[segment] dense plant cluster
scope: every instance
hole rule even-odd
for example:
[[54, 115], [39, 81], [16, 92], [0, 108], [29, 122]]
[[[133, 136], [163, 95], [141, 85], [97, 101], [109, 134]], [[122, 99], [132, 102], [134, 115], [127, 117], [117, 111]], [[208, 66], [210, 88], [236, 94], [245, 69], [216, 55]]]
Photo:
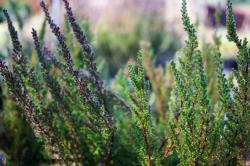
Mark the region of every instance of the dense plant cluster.
[[29, 58], [24, 53], [16, 31], [7, 11], [3, 11], [8, 24], [10, 35], [12, 40], [13, 48], [10, 52], [10, 59], [7, 63], [0, 59], [0, 72], [8, 87], [11, 95], [16, 101], [23, 116], [30, 126], [37, 139], [43, 142], [49, 163], [58, 163], [64, 165], [145, 165], [149, 166], [158, 165], [249, 165], [250, 119], [250, 109], [249, 70], [250, 52], [247, 39], [240, 39], [236, 32], [235, 20], [233, 14], [231, 1], [227, 0], [227, 18], [228, 40], [234, 42], [239, 50], [236, 58], [238, 66], [227, 79], [224, 73], [223, 62], [221, 58], [219, 39], [216, 37], [216, 46], [211, 45], [206, 49], [200, 49], [195, 27], [188, 15], [186, 0], [182, 0], [182, 19], [184, 28], [188, 35], [185, 46], [179, 53], [175, 60], [171, 62], [166, 70], [154, 67], [152, 51], [147, 43], [142, 43], [142, 48], [137, 57], [136, 65], [129, 64], [127, 73], [121, 70], [117, 75], [111, 86], [106, 85], [99, 75], [96, 64], [94, 52], [86, 36], [74, 16], [67, 0], [63, 0], [67, 15], [67, 20], [83, 54], [82, 65], [75, 65], [72, 47], [77, 46], [67, 41], [66, 37], [52, 19], [45, 3], [41, 1], [41, 5], [46, 17], [46, 21], [57, 40], [58, 47], [57, 51], [48, 49], [42, 40], [43, 30], [39, 35], [36, 30], [32, 29], [34, 45], [39, 61], [36, 65], [31, 65]]

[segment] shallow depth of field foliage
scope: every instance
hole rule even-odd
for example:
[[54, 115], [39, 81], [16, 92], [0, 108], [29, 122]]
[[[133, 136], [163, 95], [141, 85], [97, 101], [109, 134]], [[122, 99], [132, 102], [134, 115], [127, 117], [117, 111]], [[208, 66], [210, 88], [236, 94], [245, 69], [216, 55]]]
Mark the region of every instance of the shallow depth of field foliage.
[[[119, 165], [130, 166], [145, 165], [149, 166], [162, 165], [179, 165], [188, 166], [211, 165], [225, 166], [248, 165], [250, 161], [249, 157], [250, 145], [250, 105], [249, 74], [250, 51], [247, 39], [242, 39], [237, 35], [231, 0], [227, 0], [227, 37], [229, 41], [234, 42], [238, 49], [236, 58], [237, 66], [228, 77], [224, 73], [223, 62], [220, 51], [220, 38], [214, 35], [214, 44], [209, 44], [202, 47], [198, 40], [195, 27], [188, 15], [186, 0], [182, 0], [181, 14], [184, 28], [187, 34], [185, 45], [178, 53], [174, 60], [167, 64], [165, 69], [161, 67], [155, 67], [154, 48], [163, 46], [152, 46], [146, 42], [142, 42], [135, 64], [129, 64], [126, 68], [119, 71], [112, 82], [102, 79], [98, 71], [103, 68], [96, 64], [94, 51], [88, 39], [89, 35], [82, 30], [81, 26], [77, 23], [68, 1], [63, 0], [66, 11], [66, 27], [63, 32], [54, 22], [45, 3], [42, 0], [40, 4], [46, 17], [41, 33], [32, 28], [33, 44], [34, 50], [30, 56], [24, 52], [23, 47], [7, 10], [3, 10], [9, 29], [12, 46], [7, 60], [0, 60], [0, 70], [3, 80], [2, 88], [4, 121], [8, 125], [9, 135], [0, 145], [9, 144], [8, 148], [4, 149], [7, 165], [51, 165], [55, 164], [64, 165]], [[46, 26], [49, 26], [57, 41], [58, 48], [54, 50], [49, 50], [43, 40]], [[32, 56], [38, 57], [38, 63], [31, 63]], [[110, 38], [104, 42], [112, 42], [113, 38]], [[14, 142], [8, 142], [8, 138]]]

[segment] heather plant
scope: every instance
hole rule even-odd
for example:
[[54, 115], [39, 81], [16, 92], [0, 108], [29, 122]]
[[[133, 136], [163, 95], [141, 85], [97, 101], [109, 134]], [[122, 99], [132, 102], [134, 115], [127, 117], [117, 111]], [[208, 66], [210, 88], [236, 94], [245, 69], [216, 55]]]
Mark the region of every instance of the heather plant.
[[[226, 146], [230, 146], [230, 152], [227, 152], [227, 156], [229, 159], [230, 163], [238, 164], [242, 160], [245, 164], [249, 164], [249, 127], [250, 113], [250, 99], [249, 80], [250, 76], [249, 72], [250, 54], [250, 50], [248, 47], [248, 42], [246, 38], [240, 39], [236, 32], [236, 26], [235, 19], [233, 15], [232, 3], [228, 0], [227, 3], [227, 24], [228, 34], [227, 36], [228, 40], [234, 42], [238, 48], [238, 52], [236, 60], [238, 65], [238, 70], [233, 70], [233, 74], [229, 82], [228, 86], [232, 89], [233, 97], [233, 105], [230, 99], [230, 94], [226, 94], [229, 96], [224, 98], [224, 106], [227, 110], [226, 115], [228, 119], [228, 123], [226, 125], [229, 131], [227, 131], [225, 137], [228, 138], [233, 138], [226, 141]], [[235, 79], [237, 83], [237, 86], [234, 86], [233, 79]], [[225, 88], [223, 93], [229, 93], [227, 89]], [[235, 153], [231, 153], [232, 150]]]
[[43, 146], [42, 142], [38, 141], [35, 137], [29, 125], [22, 116], [20, 112], [21, 112], [20, 108], [16, 104], [5, 91], [8, 89], [4, 88], [3, 96], [2, 97], [3, 99], [1, 107], [0, 116], [0, 123], [1, 121], [0, 128], [1, 128], [0, 133], [0, 150], [5, 152], [4, 158], [8, 161], [8, 165], [33, 165], [38, 163], [42, 163], [46, 157]]
[[[215, 45], [200, 49], [195, 27], [188, 15], [186, 0], [182, 0], [182, 19], [184, 28], [188, 35], [185, 47], [179, 51], [177, 57], [168, 66], [167, 71], [156, 67], [154, 63], [153, 52], [147, 44], [143, 45], [134, 64], [130, 63], [124, 71], [120, 70], [113, 81], [112, 86], [108, 86], [99, 75], [95, 59], [95, 54], [86, 35], [76, 20], [67, 0], [63, 0], [66, 11], [66, 20], [65, 36], [52, 19], [45, 3], [41, 0], [41, 6], [47, 18], [39, 35], [36, 30], [32, 28], [32, 35], [38, 63], [30, 64], [29, 55], [25, 54], [7, 10], [4, 11], [12, 41], [13, 48], [10, 52], [10, 60], [6, 62], [0, 59], [0, 72], [8, 87], [10, 94], [16, 101], [24, 118], [29, 125], [37, 139], [42, 141], [50, 164], [73, 165], [145, 165], [149, 166], [160, 165], [247, 165], [249, 161], [249, 109], [249, 50], [247, 40], [241, 40], [236, 33], [235, 22], [232, 10], [232, 2], [228, 0], [227, 19], [228, 39], [236, 44], [239, 51], [237, 57], [238, 69], [233, 71], [230, 77], [225, 76], [220, 50], [220, 38], [215, 38]], [[57, 40], [58, 49], [50, 50], [43, 41], [46, 23], [50, 28]], [[150, 98], [155, 98], [152, 104]], [[70, 34], [74, 33], [74, 39]]]
[[[60, 48], [59, 53], [64, 58], [64, 62], [59, 61], [39, 40], [37, 32], [33, 29], [32, 33], [36, 49], [40, 64], [36, 68], [32, 68], [29, 64], [27, 58], [24, 54], [15, 29], [6, 10], [3, 11], [7, 19], [9, 29], [13, 43], [12, 57], [13, 61], [12, 68], [12, 72], [2, 60], [1, 63], [1, 71], [11, 91], [13, 98], [16, 98], [23, 110], [26, 119], [30, 124], [36, 135], [44, 140], [47, 148], [51, 150], [53, 158], [57, 158], [66, 163], [73, 161], [77, 163], [94, 162], [94, 157], [86, 156], [87, 160], [83, 160], [84, 156], [82, 152], [93, 151], [85, 154], [93, 155], [97, 157], [104, 156], [102, 162], [108, 162], [112, 151], [112, 145], [114, 134], [114, 120], [112, 116], [111, 106], [107, 104], [106, 92], [103, 86], [103, 82], [99, 78], [94, 60], [94, 55], [92, 49], [78, 24], [76, 23], [71, 10], [67, 1], [65, 1], [65, 5], [69, 21], [76, 37], [80, 44], [84, 52], [85, 57], [86, 67], [91, 75], [90, 77], [84, 70], [76, 69], [73, 66], [72, 57], [65, 40], [64, 36], [61, 32], [59, 27], [55, 25], [44, 2], [40, 2], [45, 14], [49, 25], [58, 40]], [[58, 78], [50, 74], [54, 70], [59, 70], [60, 74]], [[93, 139], [92, 146], [90, 142], [92, 136], [98, 140]], [[83, 136], [89, 137], [86, 143]], [[87, 146], [84, 150], [80, 147]], [[95, 136], [95, 132], [100, 133]], [[73, 100], [74, 104], [71, 104]], [[88, 134], [84, 134], [86, 131]]]
[[[151, 80], [146, 80], [147, 73], [144, 68], [144, 57], [149, 55], [151, 53], [148, 49], [144, 48], [138, 54], [137, 58], [136, 65], [128, 64], [128, 73], [119, 71], [117, 75], [113, 87], [116, 91], [125, 101], [126, 105], [128, 105], [131, 116], [129, 120], [132, 126], [129, 123], [125, 130], [130, 130], [127, 134], [134, 138], [133, 143], [135, 152], [137, 155], [137, 159], [141, 165], [175, 165], [179, 162], [176, 156], [177, 155], [172, 153], [172, 145], [169, 144], [168, 136], [166, 135], [167, 131], [166, 123], [168, 118], [155, 112], [149, 102], [151, 94], [156, 93], [151, 91], [150, 84], [154, 78]], [[159, 84], [163, 84], [164, 80]], [[169, 110], [164, 110], [165, 112]], [[160, 86], [163, 88], [163, 85]]]
[[[0, 112], [0, 137], [1, 141], [0, 145], [0, 149], [5, 152], [6, 156], [4, 156], [8, 161], [8, 165], [33, 165], [37, 163], [44, 162], [45, 158], [47, 158], [45, 154], [44, 149], [41, 142], [35, 138], [34, 134], [30, 126], [22, 115], [20, 107], [10, 96], [8, 89], [4, 84], [1, 77], [1, 81]], [[4, 4], [1, 8], [4, 6], [10, 7], [14, 11], [13, 15], [16, 19], [18, 23], [18, 28], [22, 30], [22, 18], [26, 16], [28, 12], [25, 5], [16, 4], [12, 1], [4, 3]], [[7, 59], [7, 56], [5, 52], [1, 50], [1, 59]], [[3, 12], [1, 12], [1, 18], [4, 16]], [[30, 49], [24, 49], [25, 52]], [[6, 39], [2, 38], [3, 42]]]
[[[248, 130], [244, 128], [249, 120], [249, 101], [247, 101], [249, 97], [248, 82], [249, 77], [248, 73], [249, 69], [249, 52], [246, 39], [241, 41], [236, 33], [235, 22], [232, 9], [232, 3], [228, 0], [227, 19], [228, 39], [235, 42], [239, 50], [239, 54], [237, 58], [238, 65], [241, 66], [238, 71], [234, 71], [234, 76], [238, 82], [238, 87], [232, 83], [232, 78], [228, 80], [223, 72], [223, 65], [218, 45], [213, 54], [215, 60], [216, 70], [216, 87], [218, 91], [218, 101], [213, 100], [213, 94], [208, 92], [212, 89], [209, 84], [208, 75], [205, 70], [201, 52], [198, 48], [198, 42], [195, 28], [187, 14], [186, 0], [182, 1], [182, 17], [184, 28], [188, 34], [188, 39], [186, 45], [177, 61], [170, 64], [174, 74], [176, 85], [172, 93], [172, 99], [170, 102], [170, 106], [173, 113], [172, 120], [170, 124], [172, 132], [174, 144], [180, 159], [180, 165], [214, 165], [236, 165], [247, 164], [248, 146], [249, 140], [247, 140]], [[237, 111], [233, 108], [237, 106]], [[244, 90], [239, 90], [244, 87]], [[237, 95], [246, 97], [239, 97]], [[216, 102], [215, 105], [211, 103]]]
[[214, 55], [218, 52], [217, 48], [218, 49], [217, 45], [215, 46], [211, 44], [205, 44], [203, 47], [202, 45], [201, 52], [204, 63], [204, 68], [207, 76], [208, 82], [208, 93], [211, 97], [211, 103], [213, 107], [217, 102], [218, 100], [218, 91], [216, 83], [217, 79], [216, 70], [217, 69], [215, 61], [216, 61], [216, 57]]
[[173, 114], [172, 120], [170, 124], [173, 136], [173, 141], [175, 145], [181, 165], [203, 165], [209, 162], [210, 157], [209, 157], [210, 145], [209, 141], [213, 135], [211, 133], [213, 128], [212, 124], [213, 118], [211, 102], [207, 91], [207, 77], [204, 70], [201, 52], [198, 48], [198, 42], [194, 25], [191, 22], [187, 12], [186, 1], [182, 1], [182, 19], [184, 27], [188, 34], [188, 39], [186, 42], [186, 46], [183, 50], [180, 57], [178, 59], [178, 65], [174, 62], [171, 63], [171, 68], [174, 74], [176, 86], [172, 92], [172, 100], [170, 103]]
[[141, 46], [144, 51], [144, 65], [146, 73], [146, 74], [150, 82], [152, 87], [152, 91], [151, 100], [153, 100], [153, 105], [152, 109], [155, 110], [156, 114], [157, 120], [162, 121], [160, 122], [163, 126], [168, 122], [167, 117], [168, 117], [167, 113], [169, 112], [168, 102], [170, 98], [171, 91], [173, 86], [173, 76], [167, 66], [165, 70], [162, 66], [155, 66], [155, 62], [156, 58], [153, 55], [153, 51], [151, 48], [149, 43], [142, 43], [142, 46]]

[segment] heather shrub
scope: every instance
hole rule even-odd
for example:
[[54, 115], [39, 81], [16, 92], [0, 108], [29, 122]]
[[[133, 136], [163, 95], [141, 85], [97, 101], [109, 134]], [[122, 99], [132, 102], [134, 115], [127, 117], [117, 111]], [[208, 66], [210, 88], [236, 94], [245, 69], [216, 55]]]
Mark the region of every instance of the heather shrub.
[[[205, 70], [201, 52], [198, 48], [198, 42], [194, 25], [191, 22], [187, 14], [186, 1], [183, 1], [182, 8], [182, 17], [184, 28], [188, 34], [188, 39], [186, 42], [186, 46], [183, 50], [177, 62], [172, 62], [171, 65], [175, 78], [176, 86], [172, 92], [172, 100], [170, 104], [173, 115], [170, 126], [173, 136], [173, 141], [175, 145], [181, 165], [205, 165], [209, 164], [214, 165], [238, 165], [247, 164], [248, 152], [249, 134], [247, 129], [244, 124], [249, 120], [249, 94], [248, 83], [249, 77], [248, 73], [249, 69], [249, 52], [246, 39], [242, 40], [237, 36], [235, 22], [232, 10], [232, 3], [228, 0], [227, 3], [227, 19], [228, 39], [236, 44], [239, 50], [239, 54], [237, 60], [239, 67], [238, 71], [234, 70], [230, 79], [226, 78], [223, 72], [223, 65], [218, 45], [212, 54], [215, 60], [214, 62], [216, 70], [216, 86], [218, 93], [218, 98], [215, 104], [213, 104], [212, 95], [208, 90], [213, 89], [209, 85], [208, 77]], [[238, 86], [232, 82], [233, 77], [237, 80]], [[245, 96], [243, 98], [238, 96]]]
[[43, 146], [42, 142], [36, 139], [29, 125], [22, 116], [21, 110], [16, 108], [12, 100], [6, 98], [4, 102], [5, 108], [1, 112], [1, 123], [0, 140], [1, 138], [0, 146], [1, 152], [4, 152], [4, 157], [8, 161], [8, 165], [35, 165], [39, 163], [43, 163], [47, 157], [45, 152]]
[[[32, 165], [44, 162], [47, 157], [45, 152], [41, 141], [35, 138], [35, 136], [31, 128], [23, 116], [20, 107], [14, 100], [10, 95], [8, 88], [6, 87], [1, 76], [0, 87], [1, 85], [0, 106], [0, 151], [3, 151], [8, 162], [8, 165]], [[6, 2], [1, 2], [0, 8], [6, 7], [13, 11], [11, 16], [16, 18], [18, 28], [22, 30], [23, 24], [23, 19], [26, 18], [29, 12], [28, 8], [24, 2], [18, 3], [12, 1]], [[2, 40], [1, 43], [1, 51], [0, 53], [1, 59], [4, 59], [9, 62], [8, 56], [8, 52], [9, 48], [2, 49], [6, 38], [2, 34], [4, 33], [1, 31]], [[25, 42], [25, 46], [24, 52], [27, 54], [31, 52], [31, 47], [25, 47], [27, 45]], [[0, 13], [1, 22], [5, 21], [3, 12]], [[21, 42], [24, 43], [24, 41]]]
[[[16, 101], [20, 113], [33, 132], [35, 137], [43, 143], [48, 159], [46, 164], [75, 165], [193, 165], [249, 165], [249, 121], [250, 117], [249, 98], [249, 55], [248, 40], [240, 39], [236, 32], [235, 20], [233, 14], [231, 1], [227, 0], [227, 20], [228, 40], [234, 42], [238, 49], [237, 61], [238, 69], [234, 69], [229, 78], [225, 76], [220, 50], [219, 37], [215, 38], [215, 45], [210, 45], [205, 48], [200, 48], [196, 30], [188, 15], [186, 0], [182, 0], [182, 7], [181, 11], [183, 24], [188, 37], [184, 46], [171, 63], [167, 64], [167, 68], [155, 67], [154, 46], [143, 42], [135, 64], [130, 63], [126, 68], [120, 70], [113, 81], [111, 86], [100, 77], [95, 60], [95, 54], [87, 36], [76, 21], [71, 9], [67, 0], [63, 0], [65, 6], [67, 23], [65, 35], [52, 19], [45, 3], [41, 1], [41, 6], [45, 14], [47, 23], [57, 40], [58, 50], [49, 50], [43, 40], [44, 32], [38, 34], [36, 30], [32, 28], [32, 33], [35, 50], [39, 61], [35, 64], [30, 63], [29, 55], [25, 54], [7, 10], [4, 11], [12, 41], [13, 48], [10, 52], [10, 59], [7, 63], [0, 59], [0, 72], [9, 90], [9, 94]], [[74, 33], [74, 40], [70, 34], [70, 31]]]

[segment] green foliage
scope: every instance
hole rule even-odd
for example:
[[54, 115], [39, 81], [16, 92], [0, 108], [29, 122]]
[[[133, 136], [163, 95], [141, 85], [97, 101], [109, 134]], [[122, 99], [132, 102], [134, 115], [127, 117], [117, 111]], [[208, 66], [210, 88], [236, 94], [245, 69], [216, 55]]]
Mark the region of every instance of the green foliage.
[[213, 129], [212, 122], [213, 117], [211, 103], [210, 99], [208, 95], [208, 82], [204, 67], [202, 58], [201, 51], [197, 49], [198, 43], [193, 24], [190, 23], [190, 20], [187, 14], [186, 1], [184, 0], [182, 5], [182, 16], [184, 27], [188, 34], [188, 40], [186, 41], [187, 45], [183, 50], [178, 60], [179, 65], [177, 67], [176, 63], [172, 62], [171, 65], [175, 78], [176, 83], [176, 87], [173, 92], [174, 98], [172, 102], [173, 107], [172, 110], [175, 115], [177, 110], [179, 114], [178, 117], [174, 117], [171, 123], [170, 123], [173, 134], [174, 141], [178, 155], [180, 159], [180, 165], [204, 165], [209, 162], [210, 158], [209, 153], [210, 152], [209, 141], [213, 135], [211, 133]]
[[170, 99], [171, 92], [173, 85], [173, 75], [168, 68], [164, 69], [163, 67], [159, 66], [155, 67], [155, 59], [157, 59], [153, 57], [153, 52], [150, 47], [151, 46], [147, 43], [142, 43], [142, 48], [144, 51], [144, 65], [146, 72], [146, 74], [151, 84], [152, 88], [151, 100], [153, 100], [154, 105], [152, 108], [156, 113], [157, 120], [158, 120], [162, 121], [160, 123], [164, 129], [168, 121], [168, 113], [169, 111], [168, 102]]
[[250, 3], [250, 1], [248, 0], [232, 0], [233, 3]]
[[[250, 92], [249, 88], [250, 86], [249, 82], [250, 76], [249, 71], [250, 55], [250, 51], [248, 47], [248, 42], [246, 38], [242, 40], [237, 35], [236, 31], [234, 18], [232, 12], [232, 4], [229, 0], [227, 3], [228, 8], [227, 21], [228, 34], [227, 36], [229, 41], [233, 41], [239, 49], [236, 61], [238, 65], [238, 70], [233, 70], [233, 74], [231, 79], [229, 83], [233, 93], [234, 97], [233, 104], [229, 105], [231, 101], [227, 100], [225, 105], [229, 107], [227, 114], [228, 120], [227, 127], [229, 131], [227, 132], [225, 137], [231, 138], [233, 139], [228, 140], [226, 146], [230, 147], [229, 149], [235, 153], [230, 153], [230, 157], [231, 163], [239, 164], [238, 163], [242, 158], [246, 165], [249, 160], [249, 129], [249, 125], [245, 124], [249, 122], [250, 116]], [[237, 86], [233, 86], [233, 78], [237, 81]], [[239, 150], [239, 146], [241, 147]]]
[[[249, 144], [250, 140], [249, 127], [250, 114], [249, 101], [249, 65], [250, 53], [247, 39], [240, 40], [236, 32], [235, 21], [232, 11], [232, 2], [228, 0], [227, 23], [228, 39], [236, 44], [239, 50], [237, 57], [238, 70], [234, 70], [229, 78], [225, 76], [220, 50], [220, 39], [215, 36], [215, 45], [208, 45], [200, 49], [195, 27], [188, 15], [186, 0], [182, 0], [182, 21], [188, 36], [185, 47], [179, 51], [178, 56], [169, 65], [165, 72], [161, 67], [155, 67], [153, 55], [155, 45], [152, 49], [146, 44], [142, 42], [142, 49], [138, 54], [135, 64], [130, 63], [124, 71], [120, 70], [110, 86], [102, 80], [99, 74], [95, 60], [95, 55], [88, 39], [88, 35], [83, 32], [81, 26], [77, 23], [67, 0], [63, 0], [67, 14], [67, 20], [64, 35], [52, 19], [45, 3], [41, 1], [41, 6], [46, 16], [46, 22], [43, 27], [48, 24], [58, 43], [57, 51], [46, 48], [42, 40], [45, 34], [45, 27], [39, 35], [33, 28], [32, 33], [36, 52], [32, 53], [38, 57], [38, 63], [30, 63], [30, 55], [26, 55], [19, 40], [18, 35], [6, 10], [4, 11], [13, 45], [8, 63], [0, 59], [0, 72], [5, 81], [11, 96], [15, 99], [19, 109], [17, 115], [22, 114], [29, 127], [25, 128], [34, 131], [31, 135], [36, 137], [39, 143], [32, 139], [32, 149], [38, 150], [42, 155], [42, 161], [46, 158], [49, 164], [54, 163], [64, 165], [143, 165], [151, 166], [158, 165], [189, 165], [193, 166], [202, 165], [247, 165], [249, 161]], [[15, 120], [8, 116], [9, 111], [5, 111], [7, 121]], [[9, 128], [13, 130], [19, 122]], [[40, 140], [44, 145], [44, 149], [40, 147]], [[19, 155], [9, 153], [11, 157]], [[25, 130], [20, 130], [29, 135]], [[155, 100], [149, 100], [154, 96]]]
[[[30, 13], [30, 9], [27, 3], [27, 0], [25, 0], [21, 2], [17, 2], [17, 0], [11, 0], [7, 1], [2, 1], [1, 4], [0, 8], [1, 10], [5, 7], [6, 7], [10, 8], [12, 12], [11, 12], [14, 17], [15, 15], [15, 18], [17, 22], [20, 29], [24, 28], [23, 27], [23, 23], [24, 25], [23, 21], [26, 17], [27, 18]], [[1, 12], [0, 17], [0, 22], [4, 21], [4, 18]]]
[[[232, 79], [228, 80], [223, 72], [223, 65], [218, 47], [210, 54], [214, 55], [216, 74], [216, 87], [211, 87], [211, 83], [208, 78], [212, 79], [210, 75], [215, 75], [212, 73], [206, 73], [201, 51], [196, 47], [198, 43], [193, 24], [191, 24], [187, 14], [186, 1], [183, 0], [182, 9], [182, 16], [184, 27], [188, 34], [187, 44], [177, 62], [172, 62], [171, 66], [175, 76], [176, 86], [173, 92], [173, 97], [171, 103], [171, 108], [174, 115], [178, 114], [178, 116], [174, 116], [172, 122], [170, 123], [177, 152], [180, 159], [180, 165], [214, 165], [240, 165], [248, 162], [248, 149], [247, 145], [249, 142], [247, 128], [243, 128], [249, 120], [249, 96], [248, 83], [249, 77], [248, 73], [249, 69], [249, 51], [246, 39], [244, 41], [240, 40], [236, 32], [235, 21], [232, 10], [232, 3], [228, 1], [227, 21], [228, 35], [229, 40], [235, 42], [240, 51], [237, 57], [237, 63], [239, 66], [239, 70], [233, 72], [239, 87], [233, 84]], [[214, 100], [217, 95], [215, 92], [207, 93], [213, 89], [218, 91], [218, 101]], [[204, 60], [208, 62], [209, 58]], [[238, 96], [246, 96], [243, 98]], [[211, 72], [211, 67], [209, 68]]]
[[[180, 48], [180, 42], [175, 32], [170, 30], [169, 31], [164, 29], [165, 24], [162, 20], [160, 16], [156, 14], [151, 16], [145, 15], [141, 20], [137, 22], [132, 30], [125, 30], [120, 27], [112, 28], [101, 25], [96, 36], [96, 41], [95, 45], [98, 57], [99, 58], [105, 58], [109, 70], [112, 76], [118, 72], [119, 68], [124, 67], [129, 58], [135, 58], [136, 53], [140, 47], [140, 41], [147, 41], [152, 44], [152, 49], [154, 53], [154, 56], [174, 54], [175, 51]], [[157, 26], [151, 26], [153, 25], [159, 25]]]
[[[42, 146], [42, 143], [37, 140], [34, 135], [28, 123], [23, 119], [19, 109], [16, 106], [13, 100], [11, 100], [9, 96], [4, 96], [2, 105], [3, 107], [0, 112], [1, 118], [0, 117], [1, 124], [0, 137], [1, 141], [0, 145], [0, 149], [6, 153], [6, 157], [9, 165], [32, 165], [44, 162], [46, 155]], [[6, 94], [6, 92], [3, 93]]]
[[149, 82], [145, 80], [145, 73], [143, 65], [143, 54], [141, 51], [138, 55], [137, 63], [138, 65], [136, 70], [133, 66], [129, 65], [129, 76], [131, 80], [134, 90], [135, 94], [129, 94], [130, 96], [130, 100], [133, 101], [132, 110], [136, 119], [134, 120], [137, 122], [136, 126], [139, 130], [139, 138], [138, 142], [143, 142], [145, 143], [140, 146], [142, 147], [138, 147], [140, 151], [139, 153], [141, 156], [141, 161], [143, 161], [142, 165], [152, 165], [152, 131], [151, 112], [149, 106]]

